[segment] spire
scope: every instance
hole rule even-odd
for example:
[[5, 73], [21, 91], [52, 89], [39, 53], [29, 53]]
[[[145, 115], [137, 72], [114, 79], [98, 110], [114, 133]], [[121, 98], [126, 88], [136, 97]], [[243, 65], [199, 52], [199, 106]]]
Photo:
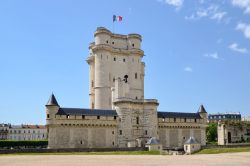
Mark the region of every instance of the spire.
[[203, 105], [201, 105], [198, 111], [200, 113], [207, 113]]
[[47, 106], [59, 106], [59, 105], [53, 93], [52, 93], [46, 105]]

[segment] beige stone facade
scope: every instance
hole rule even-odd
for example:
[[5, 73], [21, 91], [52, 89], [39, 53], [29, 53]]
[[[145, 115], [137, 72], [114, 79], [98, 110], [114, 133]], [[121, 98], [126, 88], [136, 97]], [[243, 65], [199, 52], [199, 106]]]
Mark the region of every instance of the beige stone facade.
[[46, 107], [49, 147], [52, 148], [71, 148], [118, 147], [136, 147], [144, 146], [149, 139], [153, 137], [159, 139], [162, 145], [168, 147], [182, 147], [187, 138], [191, 136], [195, 137], [204, 146], [206, 142], [205, 128], [207, 123], [207, 113], [202, 105], [197, 113], [158, 112], [157, 108], [159, 104], [156, 99], [144, 99], [144, 69], [145, 65], [142, 59], [145, 53], [141, 49], [141, 45], [142, 37], [138, 34], [130, 34], [126, 35], [114, 34], [105, 28], [99, 27], [94, 34], [95, 40], [89, 47], [89, 55], [87, 59], [90, 68], [89, 77], [89, 89], [90, 109], [66, 108], [60, 107], [56, 100], [54, 95], [52, 95]]
[[248, 123], [241, 122], [235, 123], [227, 123], [219, 122], [218, 125], [217, 129], [218, 139], [218, 145], [225, 145], [239, 143], [244, 142], [248, 140], [249, 142], [250, 138], [250, 124]]

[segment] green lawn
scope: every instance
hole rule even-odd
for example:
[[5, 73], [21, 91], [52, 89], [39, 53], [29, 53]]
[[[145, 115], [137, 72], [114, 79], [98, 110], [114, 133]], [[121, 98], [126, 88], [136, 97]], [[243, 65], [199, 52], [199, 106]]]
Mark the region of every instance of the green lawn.
[[158, 151], [116, 151], [118, 152], [112, 151], [114, 152], [65, 152], [49, 153], [23, 153], [7, 154], [0, 154], [0, 156], [3, 155], [160, 155], [160, 152]]
[[240, 147], [238, 148], [216, 148], [204, 149], [196, 153], [197, 154], [213, 154], [224, 153], [228, 153], [243, 152], [250, 152], [250, 147]]

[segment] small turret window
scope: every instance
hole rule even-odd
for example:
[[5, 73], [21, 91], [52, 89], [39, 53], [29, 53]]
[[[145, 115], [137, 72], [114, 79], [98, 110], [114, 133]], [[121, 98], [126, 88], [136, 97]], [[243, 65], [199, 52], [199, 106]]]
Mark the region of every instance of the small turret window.
[[139, 124], [139, 117], [136, 117], [136, 124]]

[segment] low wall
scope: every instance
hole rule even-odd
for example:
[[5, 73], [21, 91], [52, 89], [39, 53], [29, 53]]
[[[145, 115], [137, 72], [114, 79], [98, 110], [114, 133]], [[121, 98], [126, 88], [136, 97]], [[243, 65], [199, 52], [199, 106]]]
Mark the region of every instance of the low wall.
[[217, 148], [230, 148], [245, 147], [250, 147], [250, 144], [248, 143], [240, 143], [236, 144], [235, 142], [235, 144], [221, 145], [210, 145], [202, 146], [202, 149]]
[[23, 153], [55, 153], [72, 152], [106, 152], [123, 151], [148, 151], [148, 148], [144, 147], [135, 147], [131, 148], [76, 148], [58, 149], [0, 149], [0, 154], [6, 154]]

